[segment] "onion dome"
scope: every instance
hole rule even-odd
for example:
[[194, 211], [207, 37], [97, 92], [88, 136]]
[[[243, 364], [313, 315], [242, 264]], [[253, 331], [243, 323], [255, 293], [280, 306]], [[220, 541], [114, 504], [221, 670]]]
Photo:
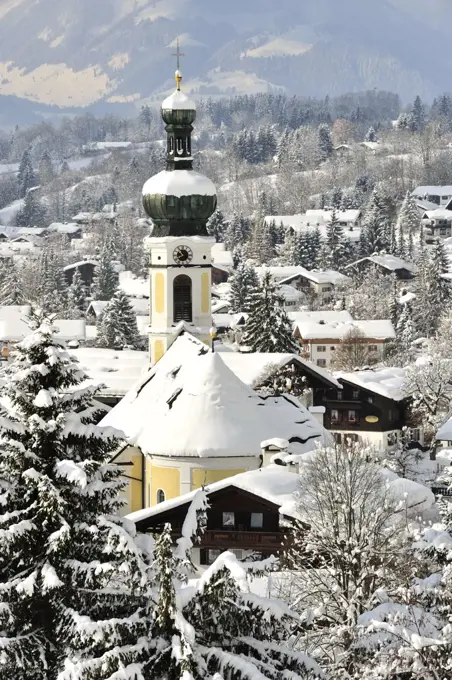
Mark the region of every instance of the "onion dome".
[[150, 178], [143, 187], [143, 207], [154, 224], [153, 236], [191, 236], [196, 235], [207, 236], [206, 223], [215, 210], [217, 202], [215, 186], [207, 177], [193, 170], [193, 161], [191, 153], [191, 141], [192, 125], [196, 117], [196, 103], [180, 90], [181, 75], [178, 69], [176, 73], [177, 90], [163, 101], [161, 111], [163, 120], [166, 124], [167, 140], [167, 161], [165, 170]]

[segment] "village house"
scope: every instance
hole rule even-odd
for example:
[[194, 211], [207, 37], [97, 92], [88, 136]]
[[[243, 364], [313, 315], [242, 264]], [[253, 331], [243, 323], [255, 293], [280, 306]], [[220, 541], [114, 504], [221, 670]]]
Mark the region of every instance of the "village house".
[[354, 341], [366, 344], [368, 364], [375, 364], [383, 359], [386, 344], [395, 338], [395, 330], [390, 320], [354, 320], [348, 311], [333, 312], [325, 311], [323, 312], [302, 312], [289, 314], [294, 323], [294, 335], [300, 344], [302, 356], [322, 367], [330, 367], [334, 362], [336, 350], [343, 341], [350, 342]]
[[379, 369], [373, 369], [334, 373], [342, 388], [338, 390], [332, 388], [326, 391], [314, 392], [314, 404], [325, 406], [324, 426], [333, 433], [336, 441], [340, 442], [348, 439], [367, 443], [382, 451], [392, 447], [401, 439], [405, 427], [410, 430], [404, 433], [404, 437], [423, 445], [423, 429], [418, 426], [412, 426], [410, 418], [411, 395], [407, 393], [405, 386], [405, 372], [403, 368], [387, 367]]
[[422, 222], [424, 226], [424, 236], [426, 243], [431, 244], [439, 240], [452, 236], [452, 211], [444, 208], [444, 209], [439, 208], [439, 209], [425, 212], [422, 217]]
[[305, 294], [306, 300], [310, 301], [314, 298], [318, 300], [321, 304], [328, 304], [333, 300], [335, 287], [343, 285], [350, 280], [347, 276], [333, 270], [318, 271], [314, 270], [310, 271], [300, 267], [298, 273], [293, 273], [285, 279], [280, 280], [280, 286], [289, 285], [294, 287]]
[[352, 263], [345, 268], [348, 273], [359, 272], [363, 272], [376, 267], [381, 273], [390, 275], [393, 274], [400, 280], [412, 279], [415, 275], [416, 271], [416, 265], [393, 255], [385, 254], [383, 255], [374, 255], [363, 258]]
[[452, 196], [452, 185], [438, 186], [427, 185], [425, 186], [420, 186], [416, 187], [411, 195], [417, 199], [425, 200], [440, 207], [446, 207], [451, 202]]

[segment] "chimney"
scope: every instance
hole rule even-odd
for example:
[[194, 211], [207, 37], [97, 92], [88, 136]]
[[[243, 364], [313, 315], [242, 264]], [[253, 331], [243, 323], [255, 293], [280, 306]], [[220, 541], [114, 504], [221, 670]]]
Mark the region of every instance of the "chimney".
[[326, 410], [324, 406], [311, 406], [310, 408], [309, 406], [309, 411], [322, 427], [324, 426], [324, 417]]

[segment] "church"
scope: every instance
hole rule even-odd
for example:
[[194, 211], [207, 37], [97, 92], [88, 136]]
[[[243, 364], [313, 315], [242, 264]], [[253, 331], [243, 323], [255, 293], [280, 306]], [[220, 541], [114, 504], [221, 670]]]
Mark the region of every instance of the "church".
[[206, 223], [217, 207], [216, 189], [209, 179], [193, 169], [191, 136], [196, 115], [196, 103], [181, 91], [181, 72], [176, 70], [177, 89], [162, 104], [161, 115], [166, 125], [167, 141], [166, 169], [149, 179], [143, 186], [143, 205], [154, 226], [152, 234], [146, 241], [149, 257], [151, 292], [151, 321], [149, 331], [150, 368], [123, 399], [106, 416], [100, 424], [114, 426], [124, 434], [124, 444], [114, 461], [123, 467], [128, 483], [125, 512], [133, 512], [172, 499], [201, 487], [264, 466], [267, 458], [260, 444], [276, 439], [289, 443], [289, 453], [301, 454], [313, 450], [318, 442], [324, 443], [330, 438], [321, 423], [297, 399], [284, 396], [264, 398], [243, 382], [212, 348], [211, 282], [211, 250], [214, 240], [208, 236]]

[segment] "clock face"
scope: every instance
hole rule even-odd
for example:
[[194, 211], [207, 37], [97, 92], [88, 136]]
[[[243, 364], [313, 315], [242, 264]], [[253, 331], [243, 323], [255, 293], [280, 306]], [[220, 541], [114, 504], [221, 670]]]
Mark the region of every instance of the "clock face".
[[180, 245], [173, 252], [173, 257], [174, 261], [178, 264], [187, 264], [192, 261], [193, 256], [193, 252], [189, 247]]

